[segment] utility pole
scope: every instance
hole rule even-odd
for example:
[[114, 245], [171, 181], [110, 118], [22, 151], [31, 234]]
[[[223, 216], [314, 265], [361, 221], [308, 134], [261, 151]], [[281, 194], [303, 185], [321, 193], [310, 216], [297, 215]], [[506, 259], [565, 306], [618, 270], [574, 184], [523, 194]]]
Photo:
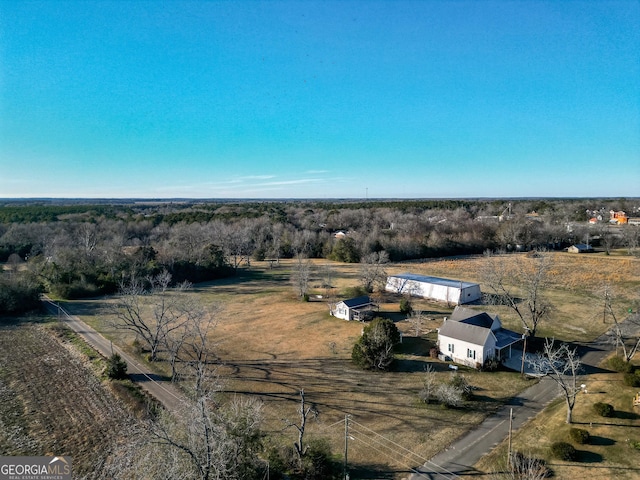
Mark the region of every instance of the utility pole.
[[513, 410], [514, 409], [510, 408], [509, 428], [508, 445], [508, 452], [507, 456], [508, 468], [511, 469], [511, 460], [512, 438], [512, 428]]
[[521, 372], [521, 376], [524, 377], [525, 365], [525, 359], [527, 343], [527, 339], [529, 332], [530, 331], [528, 327], [524, 327], [526, 331], [525, 332], [522, 337], [523, 337], [524, 342], [522, 355]]
[[343, 480], [349, 480], [349, 475], [347, 470], [348, 466], [348, 444], [349, 434], [348, 430], [349, 426], [349, 419], [350, 415], [346, 413], [345, 418], [345, 430], [344, 453], [343, 476]]

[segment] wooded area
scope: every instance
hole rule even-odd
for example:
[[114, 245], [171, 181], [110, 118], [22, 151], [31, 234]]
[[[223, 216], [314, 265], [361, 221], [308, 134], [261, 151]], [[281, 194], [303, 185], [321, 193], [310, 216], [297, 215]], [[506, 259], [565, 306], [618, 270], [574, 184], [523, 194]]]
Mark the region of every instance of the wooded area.
[[[8, 274], [2, 280], [6, 294], [0, 301], [1, 310], [10, 312], [33, 305], [38, 293], [43, 290], [61, 298], [79, 298], [114, 293], [128, 279], [153, 277], [166, 269], [175, 284], [185, 281], [194, 283], [233, 275], [241, 265], [250, 266], [252, 260], [277, 260], [301, 255], [308, 258], [323, 258], [352, 263], [381, 252], [392, 261], [476, 253], [491, 250], [561, 249], [578, 242], [602, 243], [609, 249], [617, 245], [627, 246], [630, 252], [637, 249], [639, 229], [631, 225], [622, 226], [624, 231], [612, 232], [606, 221], [598, 225], [590, 225], [585, 221], [595, 210], [605, 215], [609, 209], [635, 211], [632, 200], [570, 199], [528, 200], [435, 200], [307, 201], [172, 201], [162, 202], [53, 200], [45, 201], [8, 201], [0, 207], [0, 262], [8, 263]], [[19, 303], [11, 299], [20, 296]]]

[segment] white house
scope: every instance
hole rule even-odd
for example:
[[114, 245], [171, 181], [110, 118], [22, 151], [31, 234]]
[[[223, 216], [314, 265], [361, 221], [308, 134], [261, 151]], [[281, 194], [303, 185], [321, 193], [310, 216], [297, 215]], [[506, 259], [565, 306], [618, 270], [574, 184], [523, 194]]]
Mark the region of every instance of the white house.
[[353, 320], [362, 321], [366, 319], [368, 315], [367, 314], [377, 308], [376, 304], [371, 299], [368, 295], [342, 301], [340, 301], [330, 306], [330, 314], [335, 317], [350, 321]]
[[438, 330], [438, 343], [440, 352], [455, 362], [476, 368], [481, 367], [488, 360], [492, 358], [499, 360], [511, 357], [511, 347], [522, 340], [522, 335], [503, 328], [498, 316], [462, 307], [457, 306], [450, 317], [445, 319], [444, 323]]
[[471, 303], [481, 298], [480, 286], [475, 283], [407, 273], [387, 277], [386, 291], [402, 294], [406, 293], [411, 295], [445, 302], [457, 305], [462, 304]]
[[595, 251], [594, 250], [591, 245], [585, 244], [575, 244], [569, 247], [568, 247], [567, 251], [570, 253], [592, 253]]

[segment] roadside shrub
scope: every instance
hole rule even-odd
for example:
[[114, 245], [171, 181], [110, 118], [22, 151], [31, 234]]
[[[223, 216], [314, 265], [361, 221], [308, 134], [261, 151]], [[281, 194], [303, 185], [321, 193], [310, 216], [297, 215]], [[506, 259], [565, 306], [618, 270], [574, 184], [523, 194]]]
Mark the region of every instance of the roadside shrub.
[[570, 438], [576, 443], [581, 444], [585, 444], [589, 443], [590, 439], [590, 435], [588, 431], [584, 429], [578, 428], [571, 428], [569, 434]]
[[515, 478], [523, 480], [528, 479], [540, 479], [552, 477], [553, 473], [544, 460], [521, 453], [516, 451], [512, 453], [511, 460], [511, 464], [510, 468], [513, 476], [507, 478]]
[[609, 358], [607, 362], [607, 366], [611, 369], [617, 372], [625, 373], [629, 373], [633, 371], [633, 365], [625, 360], [625, 359], [619, 356], [615, 356], [610, 358]]
[[640, 450], [640, 441], [630, 440], [628, 441], [629, 445], [633, 448], [637, 450]]
[[556, 442], [551, 445], [550, 450], [551, 456], [556, 459], [561, 460], [567, 461], [571, 461], [576, 459], [576, 449], [570, 444], [566, 442]]
[[640, 370], [637, 370], [634, 372], [625, 373], [623, 379], [625, 385], [633, 387], [640, 387]]
[[408, 315], [413, 311], [411, 303], [409, 299], [403, 298], [402, 298], [400, 302], [400, 313]]
[[330, 444], [328, 440], [324, 438], [318, 438], [309, 440], [308, 448], [303, 460], [303, 470], [302, 475], [298, 478], [303, 478], [306, 480], [327, 480], [336, 478], [340, 478], [341, 469], [339, 463], [336, 462], [333, 457]]
[[614, 408], [611, 404], [600, 402], [596, 402], [593, 406], [593, 410], [599, 415], [603, 417], [612, 417], [614, 413]]
[[107, 364], [105, 372], [108, 378], [113, 379], [122, 379], [126, 378], [127, 374], [127, 364], [118, 353], [113, 353], [107, 360]]

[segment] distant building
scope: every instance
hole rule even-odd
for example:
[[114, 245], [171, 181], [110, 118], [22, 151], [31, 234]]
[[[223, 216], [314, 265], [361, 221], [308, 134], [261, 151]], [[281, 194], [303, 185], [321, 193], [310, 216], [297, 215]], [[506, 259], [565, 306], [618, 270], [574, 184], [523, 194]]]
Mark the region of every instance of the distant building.
[[608, 213], [610, 213], [610, 223], [619, 224], [624, 224], [628, 223], [628, 219], [627, 214], [623, 211], [614, 211], [612, 210]]
[[568, 247], [567, 251], [570, 253], [592, 253], [595, 251], [594, 250], [591, 245], [585, 244], [576, 244], [569, 247]]
[[390, 276], [387, 279], [385, 290], [393, 293], [406, 294], [429, 299], [446, 302], [455, 305], [471, 303], [481, 298], [480, 286], [475, 283], [407, 273]]

